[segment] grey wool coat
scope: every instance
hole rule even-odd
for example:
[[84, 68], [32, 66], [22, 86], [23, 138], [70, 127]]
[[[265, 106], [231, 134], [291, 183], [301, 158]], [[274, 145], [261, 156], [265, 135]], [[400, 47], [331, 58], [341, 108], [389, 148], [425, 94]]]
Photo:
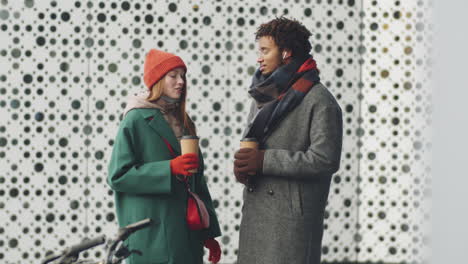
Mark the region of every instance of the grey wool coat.
[[[263, 175], [255, 177], [255, 184], [250, 188], [245, 186], [243, 194], [242, 216], [239, 241], [238, 264], [320, 264], [321, 243], [323, 232], [324, 211], [329, 191], [332, 174], [338, 170], [340, 162], [342, 143], [342, 111], [336, 100], [326, 87], [318, 82], [308, 93], [297, 107], [288, 113], [267, 139], [265, 143], [265, 151], [263, 167]], [[253, 100], [248, 118], [249, 125], [258, 111], [255, 100]]]

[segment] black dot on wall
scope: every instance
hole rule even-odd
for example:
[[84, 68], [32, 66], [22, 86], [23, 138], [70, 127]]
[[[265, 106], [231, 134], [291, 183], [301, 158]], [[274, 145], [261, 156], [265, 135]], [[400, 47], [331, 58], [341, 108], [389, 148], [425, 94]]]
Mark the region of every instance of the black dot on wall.
[[318, 44], [316, 44], [314, 48], [314, 50], [316, 53], [320, 53], [322, 50], [322, 45]]
[[337, 77], [342, 77], [343, 75], [343, 70], [341, 69], [337, 69], [335, 73]]
[[67, 183], [67, 177], [62, 175], [63, 176], [60, 176], [58, 180], [59, 184], [64, 185]]
[[129, 2], [126, 1], [121, 4], [121, 8], [125, 11], [128, 11], [130, 9], [130, 5]]
[[106, 21], [106, 15], [102, 13], [99, 13], [97, 17], [98, 21], [102, 23]]
[[169, 11], [174, 12], [178, 11], [177, 10], [177, 5], [174, 3], [170, 3], [168, 7]]
[[31, 75], [29, 74], [27, 74], [23, 76], [23, 81], [28, 84], [32, 82], [33, 79]]
[[146, 15], [145, 18], [145, 22], [149, 24], [153, 23], [154, 19], [155, 18], [151, 15]]
[[218, 111], [221, 109], [221, 104], [217, 102], [213, 104], [213, 110]]
[[106, 216], [106, 220], [109, 222], [110, 222], [114, 221], [115, 217], [116, 216], [112, 213], [108, 213]]
[[17, 197], [19, 193], [19, 190], [17, 188], [14, 188], [10, 189], [10, 196], [13, 198]]
[[16, 248], [18, 245], [18, 240], [16, 239], [11, 239], [9, 242], [9, 247], [12, 248]]
[[209, 25], [211, 24], [211, 18], [207, 16], [203, 18], [203, 24], [208, 26]]
[[46, 215], [46, 221], [50, 223], [54, 221], [55, 219], [55, 215], [51, 213], [50, 213]]
[[40, 122], [41, 121], [45, 120], [44, 119], [44, 114], [40, 112], [39, 112], [35, 114], [35, 120]]
[[43, 164], [41, 163], [36, 163], [34, 166], [34, 170], [37, 172], [41, 172], [44, 168]]
[[340, 22], [337, 22], [336, 27], [337, 25], [337, 29], [342, 30], [344, 27], [344, 23], [342, 21], [338, 21]]
[[70, 14], [68, 12], [64, 12], [61, 14], [61, 18], [64, 22], [68, 22], [70, 19]]
[[66, 138], [60, 138], [59, 141], [59, 145], [62, 147], [66, 147], [68, 144], [68, 139]]

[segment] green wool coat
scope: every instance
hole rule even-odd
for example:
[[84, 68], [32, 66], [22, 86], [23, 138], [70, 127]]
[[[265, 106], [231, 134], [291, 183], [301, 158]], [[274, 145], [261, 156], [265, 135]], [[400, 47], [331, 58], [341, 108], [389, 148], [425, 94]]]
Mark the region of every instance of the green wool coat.
[[210, 228], [199, 231], [193, 231], [189, 229], [186, 222], [187, 192], [184, 184], [171, 175], [170, 164], [171, 154], [162, 138], [166, 139], [171, 145], [177, 155], [180, 155], [180, 144], [166, 120], [158, 109], [149, 109], [137, 108], [127, 113], [120, 125], [113, 149], [108, 171], [108, 183], [114, 192], [116, 209], [119, 225], [122, 227], [146, 218], [151, 218], [153, 222], [150, 227], [137, 231], [124, 242], [132, 249], [141, 250], [143, 256], [132, 254], [126, 262], [130, 264], [154, 264], [159, 263], [182, 264], [203, 264], [203, 243], [205, 239], [220, 236], [220, 229], [213, 205], [203, 174], [203, 158], [199, 152], [200, 164], [198, 172], [190, 177], [191, 190], [198, 194], [205, 204], [210, 215]]

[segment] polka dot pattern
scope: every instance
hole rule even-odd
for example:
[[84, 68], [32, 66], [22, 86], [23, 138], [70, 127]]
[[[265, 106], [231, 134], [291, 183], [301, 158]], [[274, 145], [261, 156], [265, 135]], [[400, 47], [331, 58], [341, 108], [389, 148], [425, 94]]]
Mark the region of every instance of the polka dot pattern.
[[[425, 204], [430, 194], [430, 166], [427, 157], [431, 147], [426, 130], [430, 125], [430, 90], [428, 85], [430, 74], [430, 1], [320, 0], [231, 1], [124, 1], [0, 1], [0, 128], [0, 207], [0, 217], [6, 221], [0, 227], [0, 262], [36, 263], [51, 251], [57, 252], [87, 237], [115, 234], [117, 226], [112, 192], [106, 184], [107, 166], [117, 130], [128, 96], [145, 89], [142, 78], [145, 53], [151, 48], [166, 50], [182, 57], [188, 66], [188, 111], [196, 123], [205, 160], [207, 180], [219, 218], [223, 235], [219, 240], [223, 250], [222, 263], [235, 263], [242, 204], [242, 188], [232, 176], [232, 161], [245, 125], [250, 103], [247, 94], [252, 75], [256, 69], [256, 45], [253, 34], [260, 24], [282, 15], [300, 20], [311, 30], [312, 53], [317, 61], [322, 81], [336, 97], [343, 110], [344, 136], [341, 168], [333, 177], [325, 218], [322, 256], [323, 262], [424, 262], [427, 239], [426, 227], [430, 215]], [[82, 256], [97, 259], [102, 257], [101, 250], [91, 250]]]

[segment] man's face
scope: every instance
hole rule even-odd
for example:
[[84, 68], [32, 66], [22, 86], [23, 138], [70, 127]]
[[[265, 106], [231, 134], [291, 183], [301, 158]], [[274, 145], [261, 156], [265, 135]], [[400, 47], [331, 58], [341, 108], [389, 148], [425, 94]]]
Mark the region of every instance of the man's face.
[[257, 42], [258, 46], [258, 56], [257, 61], [260, 65], [260, 70], [263, 75], [268, 75], [275, 71], [278, 67], [282, 65], [282, 59], [280, 51], [274, 40], [271, 36], [264, 36], [259, 38]]

